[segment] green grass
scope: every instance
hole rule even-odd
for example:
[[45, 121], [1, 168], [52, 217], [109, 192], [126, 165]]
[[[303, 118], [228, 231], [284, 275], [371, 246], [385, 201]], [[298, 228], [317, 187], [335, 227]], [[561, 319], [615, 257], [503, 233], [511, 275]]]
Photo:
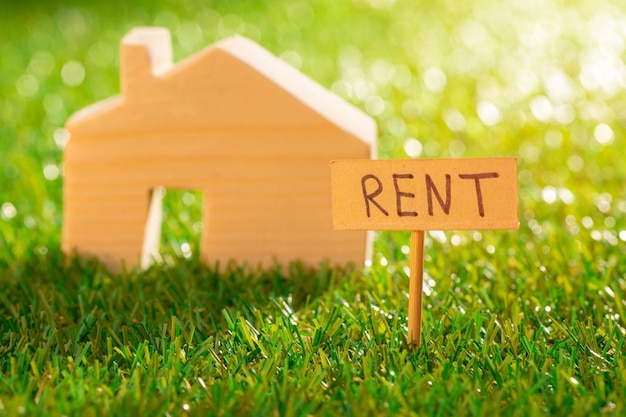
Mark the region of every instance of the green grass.
[[[618, 2], [582, 0], [529, 3], [514, 1], [435, 2], [398, 0], [228, 2], [172, 1], [106, 2], [25, 0], [0, 4], [0, 390], [1, 415], [485, 415], [626, 415], [626, 300], [626, 174], [624, 132], [626, 125], [626, 84], [623, 80], [626, 8]], [[428, 233], [426, 240], [423, 345], [415, 352], [406, 347], [409, 233], [378, 233], [371, 267], [349, 268], [326, 265], [307, 269], [296, 262], [261, 270], [240, 265], [206, 265], [196, 259], [198, 196], [174, 192], [167, 197], [163, 264], [147, 270], [111, 274], [95, 261], [63, 256], [60, 252], [63, 124], [75, 110], [119, 92], [117, 52], [120, 38], [133, 25], [158, 25], [171, 28], [177, 61], [232, 33], [245, 34], [375, 117], [379, 126], [379, 153], [383, 158], [485, 156], [518, 156], [520, 231]], [[193, 254], [181, 249], [188, 242]]]

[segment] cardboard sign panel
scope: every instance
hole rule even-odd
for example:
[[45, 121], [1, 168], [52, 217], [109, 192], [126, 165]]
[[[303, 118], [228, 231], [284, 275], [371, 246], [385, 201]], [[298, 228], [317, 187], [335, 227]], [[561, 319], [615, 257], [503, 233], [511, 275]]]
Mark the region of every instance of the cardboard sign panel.
[[390, 160], [339, 160], [331, 162], [333, 218], [334, 228], [338, 230], [467, 230], [490, 229], [519, 229], [518, 210], [516, 158], [504, 158], [469, 158]]

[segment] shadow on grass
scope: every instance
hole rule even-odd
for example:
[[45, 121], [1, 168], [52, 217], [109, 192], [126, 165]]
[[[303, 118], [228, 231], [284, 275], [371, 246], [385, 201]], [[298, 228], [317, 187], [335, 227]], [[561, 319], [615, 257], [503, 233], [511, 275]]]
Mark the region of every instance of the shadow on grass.
[[97, 344], [106, 333], [123, 344], [166, 337], [172, 332], [173, 325], [190, 332], [196, 342], [227, 328], [226, 315], [242, 316], [245, 320], [259, 321], [258, 313], [277, 300], [297, 311], [336, 286], [336, 281], [353, 272], [353, 268], [330, 267], [326, 262], [314, 268], [308, 267], [299, 262], [255, 269], [233, 263], [224, 266], [207, 264], [196, 258], [177, 258], [170, 264], [154, 265], [146, 270], [128, 270], [121, 273], [111, 273], [98, 260], [64, 256], [59, 250], [52, 249], [45, 256], [31, 253], [22, 260], [11, 262], [0, 262], [0, 320], [4, 329], [12, 331], [33, 341], [59, 329], [57, 337], [62, 350], [91, 338]]

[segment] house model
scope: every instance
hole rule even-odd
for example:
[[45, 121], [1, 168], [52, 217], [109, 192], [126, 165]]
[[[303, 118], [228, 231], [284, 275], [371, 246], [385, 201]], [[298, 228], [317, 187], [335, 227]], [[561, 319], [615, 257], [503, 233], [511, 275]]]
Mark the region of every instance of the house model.
[[65, 252], [97, 257], [114, 270], [148, 263], [157, 250], [160, 238], [162, 189], [199, 190], [203, 193], [201, 256], [210, 263], [234, 260], [256, 266], [299, 259], [312, 266], [325, 259], [337, 264], [364, 263], [369, 243], [365, 232], [336, 232], [332, 230], [330, 160], [371, 158], [375, 154], [376, 126], [372, 119], [250, 40], [237, 36], [223, 40], [173, 66], [169, 31], [161, 28], [135, 28], [122, 39], [120, 56], [121, 95], [92, 105], [74, 114], [67, 123], [70, 139], [64, 151], [64, 201], [62, 247]]

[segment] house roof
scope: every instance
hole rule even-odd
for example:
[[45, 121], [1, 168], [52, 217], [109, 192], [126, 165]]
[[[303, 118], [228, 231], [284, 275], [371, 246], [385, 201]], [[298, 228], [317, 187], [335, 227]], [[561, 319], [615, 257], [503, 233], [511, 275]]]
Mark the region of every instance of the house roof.
[[[211, 63], [220, 52], [228, 55], [262, 76], [267, 80], [334, 125], [367, 143], [376, 143], [376, 126], [374, 120], [359, 109], [329, 91], [299, 71], [275, 56], [254, 42], [242, 36], [235, 36], [224, 39], [175, 65], [171, 64], [171, 46], [168, 30], [159, 28], [135, 28], [122, 41], [122, 57], [121, 61], [122, 95], [99, 102], [80, 110], [71, 117], [67, 124], [70, 130], [83, 127], [104, 117], [109, 113], [115, 114], [123, 108], [129, 100], [125, 85], [125, 50], [133, 57], [143, 50], [145, 54], [149, 73], [143, 74], [134, 67], [135, 63], [127, 64], [136, 76], [153, 77], [156, 86], [160, 84], [164, 88], [180, 84], [180, 78], [196, 72], [200, 66], [203, 71], [211, 70]], [[207, 73], [202, 73], [205, 78]]]

